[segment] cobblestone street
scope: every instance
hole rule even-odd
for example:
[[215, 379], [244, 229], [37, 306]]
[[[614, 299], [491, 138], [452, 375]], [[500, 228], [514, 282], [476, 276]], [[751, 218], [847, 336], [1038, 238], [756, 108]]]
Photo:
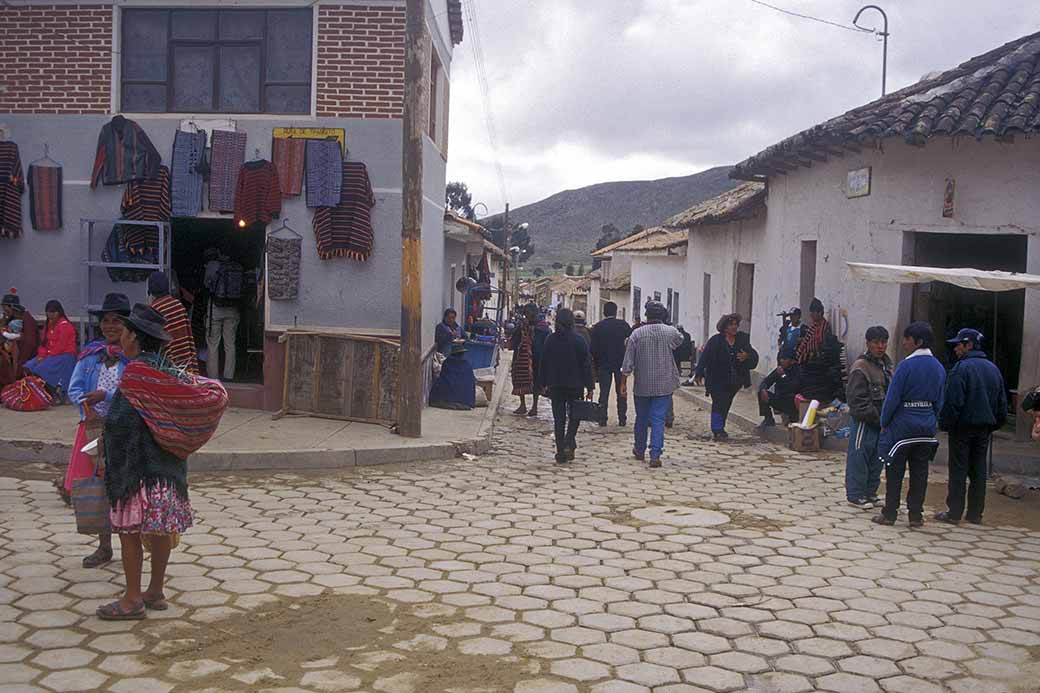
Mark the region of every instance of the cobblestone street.
[[569, 693], [736, 691], [886, 691], [895, 693], [1035, 691], [1040, 677], [1040, 532], [1008, 527], [927, 525], [923, 530], [872, 525], [869, 514], [844, 504], [842, 456], [798, 454], [741, 436], [725, 446], [700, 440], [707, 414], [684, 400], [676, 400], [677, 424], [667, 441], [664, 468], [652, 471], [631, 459], [631, 428], [582, 429], [576, 461], [564, 468], [552, 463], [549, 419], [527, 420], [501, 413], [493, 453], [475, 460], [358, 469], [340, 473], [194, 477], [191, 492], [198, 522], [172, 554], [167, 592], [173, 606], [140, 622], [103, 623], [93, 610], [120, 593], [121, 569], [83, 570], [79, 560], [92, 549], [48, 481], [7, 464], [0, 479], [0, 691], [93, 690], [157, 692], [210, 690]]

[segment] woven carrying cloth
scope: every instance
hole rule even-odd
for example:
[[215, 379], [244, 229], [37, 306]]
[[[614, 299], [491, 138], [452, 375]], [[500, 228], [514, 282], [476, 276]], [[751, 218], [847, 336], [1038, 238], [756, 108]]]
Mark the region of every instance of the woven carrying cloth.
[[180, 459], [185, 459], [204, 445], [214, 434], [228, 403], [228, 394], [219, 381], [187, 374], [176, 374], [157, 368], [145, 361], [137, 360], [127, 366], [120, 381], [119, 390], [141, 416], [159, 447]]
[[286, 138], [275, 138], [272, 142], [272, 161], [277, 171], [282, 197], [293, 197], [302, 195], [302, 190], [306, 140]]
[[297, 298], [298, 294], [302, 248], [302, 239], [296, 238], [285, 239], [269, 236], [267, 240], [267, 271], [268, 295], [271, 300], [292, 300]]
[[209, 210], [220, 212], [232, 212], [234, 208], [234, 201], [239, 172], [245, 160], [246, 134], [237, 132], [214, 130], [212, 136], [209, 195]]
[[0, 238], [18, 238], [22, 231], [22, 220], [21, 199], [25, 186], [18, 147], [16, 143], [9, 141], [0, 141]]
[[343, 183], [341, 199], [338, 205], [315, 210], [313, 222], [319, 258], [326, 259], [343, 256], [362, 261], [366, 261], [372, 252], [374, 239], [370, 211], [375, 204], [375, 199], [365, 164], [360, 162], [344, 161], [342, 165]]
[[178, 130], [175, 134], [171, 170], [171, 190], [172, 212], [173, 216], [186, 217], [196, 216], [202, 209], [203, 203], [203, 171], [206, 167], [205, 153], [207, 136], [205, 131], [187, 132]]
[[62, 168], [58, 166], [44, 166], [30, 165], [28, 169], [28, 183], [30, 198], [30, 218], [33, 229], [40, 231], [50, 231], [59, 230], [62, 226]]
[[306, 207], [334, 207], [340, 202], [343, 179], [343, 162], [342, 151], [337, 141], [315, 140], [308, 140], [306, 144]]

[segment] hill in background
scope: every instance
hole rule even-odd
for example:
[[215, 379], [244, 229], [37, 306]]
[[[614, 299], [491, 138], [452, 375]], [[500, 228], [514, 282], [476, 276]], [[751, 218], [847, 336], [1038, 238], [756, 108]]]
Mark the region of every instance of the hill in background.
[[[628, 181], [603, 183], [557, 193], [541, 201], [510, 210], [510, 222], [515, 223], [529, 222], [535, 252], [524, 268], [531, 270], [539, 266], [548, 271], [553, 262], [591, 267], [590, 254], [600, 236], [602, 225], [612, 224], [626, 234], [634, 225], [653, 226], [686, 209], [736, 186], [739, 182], [727, 178], [730, 166], [719, 166], [693, 175], [646, 181]], [[499, 225], [501, 214], [479, 220], [489, 226]]]

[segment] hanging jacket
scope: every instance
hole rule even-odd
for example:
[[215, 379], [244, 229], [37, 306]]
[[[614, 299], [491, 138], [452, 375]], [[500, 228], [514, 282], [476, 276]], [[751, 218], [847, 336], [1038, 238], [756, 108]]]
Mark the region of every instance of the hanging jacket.
[[99, 182], [105, 185], [112, 185], [124, 183], [134, 180], [155, 178], [159, 172], [161, 157], [148, 137], [138, 124], [121, 116], [115, 116], [110, 122], [103, 126], [99, 134], [90, 187], [95, 188]]
[[278, 217], [281, 211], [282, 195], [277, 173], [272, 163], [265, 160], [258, 160], [244, 163], [239, 172], [234, 204], [235, 223], [242, 227], [258, 222], [265, 224]]
[[22, 231], [22, 215], [21, 198], [25, 189], [25, 185], [18, 147], [16, 143], [4, 140], [0, 145], [0, 238], [18, 238]]

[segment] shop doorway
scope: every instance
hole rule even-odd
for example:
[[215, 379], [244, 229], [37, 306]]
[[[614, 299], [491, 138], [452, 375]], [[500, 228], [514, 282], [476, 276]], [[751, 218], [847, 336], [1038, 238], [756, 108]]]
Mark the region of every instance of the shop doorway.
[[[933, 353], [945, 364], [952, 364], [952, 351], [944, 340], [954, 337], [959, 328], [970, 327], [980, 330], [986, 337], [982, 347], [1001, 371], [1008, 389], [1017, 389], [1022, 350], [1025, 290], [994, 293], [968, 289], [939, 282], [915, 284], [911, 314], [912, 320], [925, 320], [931, 323], [936, 337]], [[1022, 272], [1026, 270], [1027, 236], [1021, 235], [914, 233], [914, 265], [950, 268], [969, 267], [977, 269]]]
[[[212, 359], [216, 359], [216, 370], [209, 371], [224, 380], [236, 383], [263, 383], [263, 357], [264, 315], [258, 278], [262, 276], [265, 236], [264, 225], [259, 224], [239, 229], [231, 219], [176, 218], [172, 223], [173, 236], [171, 265], [175, 280], [183, 290], [182, 295], [187, 301], [202, 373], [206, 374]], [[217, 290], [227, 295], [219, 297], [207, 286], [206, 277], [207, 261], [217, 253], [221, 262], [237, 263], [241, 268], [241, 281], [239, 290]], [[222, 337], [232, 336], [234, 343], [233, 375], [227, 362], [223, 342], [214, 354], [208, 347], [210, 330]], [[238, 325], [232, 330], [233, 320], [221, 323], [220, 318], [237, 313]], [[225, 303], [212, 313], [209, 307]], [[214, 324], [213, 315], [219, 318]]]

